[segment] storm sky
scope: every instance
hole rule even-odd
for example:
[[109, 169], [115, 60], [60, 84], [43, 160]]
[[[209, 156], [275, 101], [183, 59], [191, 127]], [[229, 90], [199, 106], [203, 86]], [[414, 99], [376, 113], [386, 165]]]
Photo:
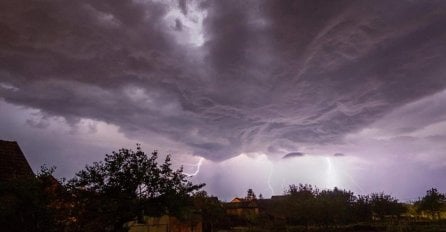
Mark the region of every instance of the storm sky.
[[432, 186], [446, 192], [446, 45], [446, 1], [383, 0], [379, 1], [328, 1], [222, 0], [218, 1], [168, 0], [102, 0], [7, 0], [0, 2], [0, 139], [18, 141], [35, 172], [43, 164], [57, 166], [57, 176], [70, 178], [86, 164], [103, 158], [104, 154], [123, 147], [133, 147], [139, 142], [147, 153], [157, 148], [164, 154], [171, 153], [176, 166], [184, 165], [186, 173], [196, 173], [192, 181], [207, 183], [206, 191], [225, 199], [244, 194], [249, 187], [265, 196], [281, 194], [288, 184], [312, 183], [321, 188], [342, 187], [361, 193], [384, 191], [404, 200], [416, 199]]

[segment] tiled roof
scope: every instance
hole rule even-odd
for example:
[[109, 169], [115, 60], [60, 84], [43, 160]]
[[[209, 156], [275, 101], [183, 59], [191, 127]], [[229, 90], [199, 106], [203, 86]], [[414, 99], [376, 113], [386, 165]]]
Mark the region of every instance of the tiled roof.
[[10, 179], [24, 177], [32, 177], [34, 174], [26, 159], [17, 142], [13, 141], [6, 141], [0, 140], [0, 181], [8, 180]]

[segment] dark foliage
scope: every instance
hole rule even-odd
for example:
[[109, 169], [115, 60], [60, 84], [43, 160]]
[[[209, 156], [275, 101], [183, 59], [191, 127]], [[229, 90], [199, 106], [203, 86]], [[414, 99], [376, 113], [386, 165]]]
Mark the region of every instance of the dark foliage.
[[124, 231], [123, 225], [130, 220], [141, 219], [144, 215], [157, 216], [166, 214], [181, 218], [188, 217], [191, 205], [190, 195], [204, 186], [204, 184], [195, 185], [190, 182], [182, 169], [173, 170], [169, 155], [161, 165], [157, 164], [158, 155], [156, 151], [148, 155], [142, 151], [138, 144], [136, 151], [128, 149], [123, 149], [106, 156], [103, 162], [96, 162], [77, 173], [75, 178], [70, 181], [68, 186], [73, 198], [73, 202], [76, 209], [77, 227], [78, 231], [92, 231], [99, 226], [106, 231]]
[[398, 217], [406, 211], [406, 209], [402, 204], [398, 202], [398, 200], [389, 195], [382, 193], [373, 193], [370, 197], [370, 201], [372, 212], [373, 212], [375, 216], [382, 220], [386, 216], [395, 217], [399, 218]]
[[440, 210], [445, 207], [446, 199], [445, 195], [441, 193], [439, 193], [437, 189], [433, 188], [426, 192], [426, 195], [418, 201], [415, 204], [419, 212], [425, 211], [429, 213], [433, 219], [437, 218], [439, 221], [440, 217]]
[[397, 218], [406, 211], [405, 206], [389, 195], [381, 193], [368, 196], [355, 196], [353, 192], [335, 188], [332, 190], [320, 190], [310, 185], [291, 185], [285, 193], [285, 196], [274, 202], [272, 206], [268, 209], [275, 218], [286, 218], [287, 224], [292, 225], [299, 225], [307, 228], [315, 225], [327, 228], [331, 226], [344, 225], [355, 223], [372, 221], [374, 218], [382, 220], [388, 217], [393, 218]]
[[66, 193], [58, 181], [52, 177], [53, 168], [49, 169], [43, 166], [41, 172], [34, 177], [28, 177], [13, 179], [6, 181], [0, 181], [0, 229], [7, 232], [20, 231], [60, 231], [68, 222], [67, 211], [63, 202]]
[[[242, 215], [227, 215], [224, 205], [215, 197], [210, 196], [204, 191], [199, 191], [205, 184], [192, 184], [181, 168], [174, 171], [169, 155], [162, 164], [158, 164], [158, 153], [145, 154], [138, 145], [136, 150], [123, 149], [106, 156], [104, 160], [87, 166], [68, 182], [56, 180], [52, 175], [54, 170], [43, 167], [40, 173], [34, 177], [14, 179], [0, 182], [0, 229], [7, 232], [22, 231], [126, 231], [125, 223], [134, 220], [142, 220], [144, 216], [172, 215], [185, 223], [190, 223], [191, 227], [202, 220], [204, 231], [214, 231], [218, 229], [230, 229], [231, 226], [242, 225], [254, 230], [258, 228], [267, 229], [293, 228], [297, 230], [307, 230], [339, 231], [353, 225], [373, 225], [376, 221], [380, 227], [388, 222], [398, 222], [400, 218], [407, 210], [405, 206], [392, 196], [382, 193], [355, 196], [353, 192], [336, 188], [328, 190], [321, 190], [310, 185], [291, 185], [283, 195], [270, 199], [257, 198], [253, 190], [248, 190], [240, 205], [245, 207]], [[444, 209], [446, 197], [436, 189], [432, 188], [415, 205], [418, 212], [428, 212], [432, 219], [440, 219], [440, 212]]]
[[256, 195], [252, 189], [248, 189], [247, 191], [247, 195], [246, 195], [245, 199], [249, 201], [251, 200], [255, 200], [257, 199]]
[[203, 230], [206, 231], [212, 232], [218, 228], [228, 229], [227, 228], [229, 218], [225, 214], [225, 210], [222, 204], [217, 197], [208, 196], [207, 192], [203, 191], [199, 191], [192, 196], [194, 209], [198, 210], [198, 211], [202, 218], [203, 224]]

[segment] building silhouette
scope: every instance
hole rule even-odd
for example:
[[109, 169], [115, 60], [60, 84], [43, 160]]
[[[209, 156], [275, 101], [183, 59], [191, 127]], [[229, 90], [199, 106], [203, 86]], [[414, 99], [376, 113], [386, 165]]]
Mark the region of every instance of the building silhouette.
[[5, 181], [18, 178], [23, 178], [34, 177], [34, 174], [20, 147], [17, 142], [13, 141], [8, 141], [0, 140], [0, 181]]

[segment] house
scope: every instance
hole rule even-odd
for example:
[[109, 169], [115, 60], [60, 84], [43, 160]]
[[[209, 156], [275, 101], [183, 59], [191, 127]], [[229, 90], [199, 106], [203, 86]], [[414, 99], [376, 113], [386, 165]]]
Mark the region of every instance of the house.
[[269, 199], [255, 199], [235, 198], [230, 202], [224, 204], [226, 214], [230, 219], [232, 226], [246, 226], [258, 219], [265, 221], [268, 221], [277, 225], [284, 225], [286, 222], [286, 218], [281, 211], [276, 208], [275, 205], [282, 201], [286, 199], [286, 196], [273, 196]]
[[202, 232], [202, 224], [201, 220], [191, 221], [186, 222], [178, 220], [176, 217], [164, 215], [160, 217], [151, 217], [145, 216], [143, 222], [139, 222], [135, 221], [128, 222], [126, 226], [129, 228], [129, 232]]
[[23, 178], [34, 177], [34, 174], [29, 164], [24, 155], [17, 142], [13, 141], [8, 141], [0, 140], [0, 181], [5, 181], [17, 178]]
[[250, 200], [249, 200], [242, 198], [238, 198], [236, 197], [230, 202], [224, 204], [224, 207], [227, 215], [232, 216], [236, 216], [241, 217], [249, 215], [258, 215], [260, 211], [257, 200], [256, 199]]

